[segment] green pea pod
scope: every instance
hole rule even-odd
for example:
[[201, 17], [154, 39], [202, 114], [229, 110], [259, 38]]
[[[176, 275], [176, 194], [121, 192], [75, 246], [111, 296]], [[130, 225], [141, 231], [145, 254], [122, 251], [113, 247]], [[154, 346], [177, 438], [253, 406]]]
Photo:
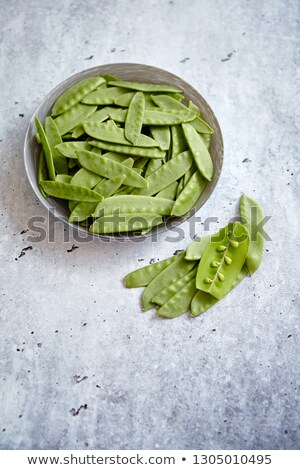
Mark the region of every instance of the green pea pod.
[[86, 141], [79, 141], [75, 142], [65, 142], [61, 143], [56, 146], [60, 153], [69, 158], [76, 159], [77, 159], [77, 156], [76, 151], [81, 150], [91, 150], [92, 146]]
[[157, 148], [151, 148], [131, 146], [116, 144], [95, 140], [89, 142], [94, 146], [106, 150], [118, 153], [123, 153], [127, 155], [139, 156], [151, 158], [160, 158], [160, 159], [165, 157], [165, 152], [164, 152]]
[[113, 88], [99, 88], [98, 90], [94, 91], [87, 95], [81, 100], [83, 104], [96, 105], [107, 105], [114, 104], [114, 100], [119, 96], [127, 92], [124, 89], [116, 87], [111, 87]]
[[[91, 121], [87, 121], [82, 124], [87, 135], [99, 140], [116, 144], [126, 145], [132, 146], [133, 144], [126, 138], [124, 129], [119, 127], [112, 121], [108, 121], [105, 123], [98, 123]], [[141, 147], [157, 147], [159, 146], [158, 142], [144, 134], [140, 134], [137, 138], [135, 145]]]
[[57, 174], [56, 177], [56, 181], [59, 182], [67, 183], [71, 183], [72, 177], [71, 175], [65, 174]]
[[51, 180], [55, 180], [55, 170], [53, 160], [52, 152], [46, 135], [42, 125], [37, 116], [36, 115], [35, 120], [35, 121], [38, 133], [39, 134], [45, 158], [48, 171], [49, 177]]
[[170, 127], [168, 126], [150, 126], [150, 131], [154, 139], [158, 144], [161, 150], [165, 151], [169, 149], [170, 148], [171, 138]]
[[41, 185], [44, 191], [49, 195], [55, 197], [64, 199], [77, 201], [98, 202], [104, 198], [101, 195], [89, 189], [79, 186], [71, 184], [58, 182], [54, 181], [42, 181]]
[[[134, 91], [121, 95], [114, 100], [114, 103], [118, 106], [125, 107], [129, 107], [131, 101], [135, 93]], [[145, 102], [145, 109], [153, 109], [157, 108], [152, 99], [150, 94], [145, 92], [144, 96]], [[177, 97], [179, 95], [173, 94]]]
[[220, 230], [216, 236], [211, 239], [203, 253], [200, 261], [197, 274], [196, 285], [198, 289], [209, 293], [218, 299], [220, 299], [226, 295], [241, 269], [246, 259], [249, 245], [249, 234], [247, 229], [239, 222], [235, 222]]
[[162, 223], [162, 218], [160, 215], [151, 213], [150, 214], [144, 213], [131, 213], [127, 214], [115, 215], [108, 216], [104, 216], [97, 219], [92, 225], [89, 230], [90, 232], [99, 234], [103, 234], [128, 232], [144, 230], [152, 226], [154, 222], [158, 225], [158, 224]]
[[247, 255], [246, 262], [250, 275], [251, 275], [256, 271], [260, 264], [262, 259], [264, 244], [264, 239], [261, 233], [257, 231], [257, 227], [261, 222], [264, 218], [264, 214], [261, 208], [256, 201], [243, 194], [240, 200], [240, 213], [244, 224], [248, 230], [250, 237], [250, 242], [249, 249]]
[[[95, 186], [93, 190], [101, 195], [105, 198], [110, 197], [122, 184], [126, 177], [125, 175], [120, 175], [115, 177], [108, 180], [102, 180]], [[69, 217], [69, 222], [80, 222], [86, 220], [95, 211], [97, 207], [97, 203], [84, 202], [80, 202], [73, 210]]]
[[160, 84], [155, 84], [145, 83], [126, 81], [117, 80], [115, 81], [111, 81], [107, 84], [116, 87], [118, 87], [145, 92], [165, 92], [178, 93], [182, 93], [182, 90], [172, 86]]
[[146, 195], [150, 196], [155, 194], [162, 190], [185, 174], [185, 172], [189, 169], [193, 162], [192, 156], [189, 151], [180, 154], [170, 160], [159, 168], [146, 179], [149, 185], [148, 189], [136, 189], [133, 194], [142, 195]]
[[97, 206], [97, 210], [93, 215], [93, 217], [98, 217], [103, 214], [104, 215], [110, 215], [114, 213], [152, 213], [162, 215], [169, 215], [171, 211], [174, 202], [166, 199], [157, 198], [153, 198], [148, 196], [122, 195], [105, 199]]
[[76, 185], [91, 189], [98, 184], [101, 179], [101, 177], [93, 172], [86, 169], [86, 168], [82, 168], [76, 172], [72, 178], [71, 183], [72, 185]]
[[166, 318], [175, 318], [187, 312], [190, 308], [192, 300], [195, 295], [197, 291], [195, 280], [195, 276], [180, 290], [172, 297], [162, 306], [157, 310], [157, 315]]
[[[182, 110], [174, 112], [165, 112], [157, 108], [155, 109], [146, 109], [144, 113], [143, 125], [149, 125], [162, 126], [179, 124], [191, 121], [193, 119], [193, 115]], [[117, 109], [110, 112], [110, 118], [118, 122], [125, 122], [127, 115], [127, 109]]]
[[196, 263], [189, 261], [185, 260], [185, 253], [182, 253], [176, 257], [174, 261], [153, 279], [148, 285], [144, 291], [142, 298], [142, 306], [144, 311], [151, 309], [154, 305], [151, 300], [164, 288], [177, 280], [189, 272], [194, 268]]
[[182, 126], [176, 125], [175, 126], [171, 126], [172, 146], [172, 158], [185, 151], [188, 150], [188, 146], [183, 132]]
[[175, 99], [170, 96], [162, 95], [151, 95], [152, 99], [157, 106], [163, 110], [169, 112], [173, 112], [182, 111], [184, 112], [191, 117], [191, 120], [195, 119], [197, 115], [197, 114]]
[[101, 176], [109, 178], [120, 175], [125, 174], [126, 178], [125, 183], [130, 186], [141, 187], [148, 187], [147, 181], [141, 176], [137, 174], [134, 170], [114, 161], [104, 157], [103, 155], [98, 155], [88, 151], [78, 151], [77, 154], [79, 163], [85, 168]]
[[172, 214], [179, 217], [185, 214], [195, 205], [203, 191], [206, 185], [206, 181], [197, 169], [196, 171], [182, 190], [176, 200], [173, 207], [171, 216]]
[[203, 177], [210, 181], [213, 175], [213, 163], [211, 157], [200, 136], [194, 128], [189, 124], [183, 122], [182, 126], [184, 133], [191, 152], [193, 155], [196, 164]]
[[63, 113], [81, 101], [85, 95], [89, 94], [93, 90], [103, 83], [105, 83], [104, 79], [100, 77], [89, 77], [77, 83], [68, 89], [60, 95], [54, 104], [52, 110], [52, 115], [59, 115]]
[[97, 106], [90, 106], [80, 103], [79, 103], [74, 106], [65, 112], [54, 119], [54, 121], [61, 135], [63, 136], [67, 133], [75, 128], [75, 127], [83, 122], [97, 110]]
[[185, 173], [184, 178], [184, 186], [186, 186], [188, 182], [191, 177], [195, 172], [197, 169], [197, 167], [194, 162], [193, 164], [187, 172]]
[[197, 271], [197, 266], [194, 267], [189, 273], [183, 276], [179, 279], [163, 289], [152, 299], [152, 302], [160, 306], [162, 306], [172, 297], [184, 287], [185, 287], [188, 282], [193, 279], [195, 280]]
[[125, 287], [129, 288], [142, 287], [147, 286], [154, 278], [174, 261], [178, 255], [173, 256], [158, 262], [149, 265], [136, 270], [130, 273], [126, 276], [124, 280], [125, 284]]
[[158, 197], [172, 200], [173, 202], [177, 193], [178, 183], [179, 182], [175, 181], [169, 185], [165, 188], [158, 192], [155, 197]]
[[191, 242], [188, 246], [186, 250], [186, 253], [185, 258], [188, 260], [200, 260], [201, 257], [208, 244], [211, 240], [212, 235], [209, 235], [202, 237], [198, 240]]
[[62, 142], [61, 136], [55, 123], [51, 116], [47, 116], [45, 120], [45, 133], [47, 137], [52, 154], [53, 159], [53, 163], [56, 171], [64, 174], [68, 172], [67, 160], [66, 159], [57, 148], [57, 145], [61, 144]]
[[204, 144], [207, 149], [208, 150], [209, 150], [211, 139], [211, 134], [200, 134], [200, 136], [202, 139]]
[[[192, 300], [191, 305], [191, 317], [195, 317], [200, 315], [206, 311], [219, 301], [218, 299], [214, 297], [210, 294], [206, 292], [198, 290]], [[230, 288], [229, 292], [235, 288], [246, 276], [248, 272], [246, 265], [244, 265], [241, 270], [238, 274]]]
[[138, 145], [138, 141], [140, 137], [142, 128], [145, 108], [145, 102], [143, 92], [137, 91], [133, 97], [130, 103], [126, 117], [125, 124], [125, 134], [126, 138], [134, 145]]
[[37, 174], [38, 183], [40, 191], [44, 198], [47, 198], [47, 194], [44, 191], [41, 185], [41, 182], [48, 179], [49, 178], [47, 166], [45, 156], [43, 151], [42, 149], [39, 156], [38, 171], [38, 176]]
[[161, 166], [163, 161], [162, 159], [150, 159], [145, 172], [145, 177], [147, 180], [148, 176], [149, 176]]
[[214, 130], [202, 119], [198, 116], [192, 121], [190, 121], [190, 124], [198, 133], [206, 135], [210, 135], [213, 134]]

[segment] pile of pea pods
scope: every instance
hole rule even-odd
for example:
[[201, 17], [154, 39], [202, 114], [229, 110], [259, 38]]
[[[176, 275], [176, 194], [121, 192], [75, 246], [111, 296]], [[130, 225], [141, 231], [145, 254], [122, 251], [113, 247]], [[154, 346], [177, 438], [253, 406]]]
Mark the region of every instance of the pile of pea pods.
[[[252, 275], [260, 265], [263, 253], [264, 239], [261, 233], [257, 231], [257, 224], [263, 220], [264, 216], [262, 209], [254, 200], [243, 194], [240, 201], [240, 210], [241, 222], [235, 222], [231, 223], [213, 235], [206, 236], [191, 243], [184, 252], [134, 271], [125, 277], [125, 287], [145, 287], [142, 297], [142, 307], [144, 312], [158, 305], [157, 315], [168, 318], [175, 318], [189, 311], [193, 317], [198, 316], [210, 308], [243, 280], [247, 274]], [[256, 217], [252, 218], [255, 211]]]
[[[199, 198], [207, 182], [212, 179], [214, 168], [209, 149], [213, 129], [206, 123], [200, 110], [194, 103], [183, 104], [184, 95], [182, 90], [168, 85], [122, 81], [113, 76], [101, 75], [82, 80], [61, 94], [52, 107], [51, 116], [47, 116], [43, 126], [36, 116], [37, 139], [41, 146], [37, 177], [40, 190], [44, 197], [51, 196], [67, 200], [70, 212], [69, 221], [87, 227], [91, 233], [101, 234], [140, 231], [144, 234], [152, 228], [161, 224], [165, 216], [182, 216], [190, 211]], [[123, 217], [111, 217], [117, 212]]]

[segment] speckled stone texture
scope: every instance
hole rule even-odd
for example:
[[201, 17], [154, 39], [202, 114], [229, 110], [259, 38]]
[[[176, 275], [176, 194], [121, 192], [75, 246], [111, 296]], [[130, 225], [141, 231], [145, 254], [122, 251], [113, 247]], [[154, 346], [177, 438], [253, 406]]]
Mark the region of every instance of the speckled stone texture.
[[[1, 160], [0, 240], [1, 304], [0, 448], [10, 449], [300, 449], [299, 404], [299, 253], [299, 102], [296, 98], [297, 90], [296, 60], [299, 53], [299, 4], [296, 0], [251, 1], [241, 0], [179, 0], [41, 1], [1, 0], [1, 107], [0, 138]], [[208, 217], [218, 217], [209, 227], [212, 232], [237, 213], [239, 196], [243, 192], [257, 199], [271, 218], [265, 227], [272, 241], [266, 242], [263, 264], [252, 279], [248, 278], [209, 312], [194, 320], [185, 315], [172, 322], [155, 318], [154, 311], [142, 314], [139, 303], [141, 290], [125, 290], [121, 281], [127, 272], [148, 263], [152, 258], [161, 259], [186, 246], [190, 239], [189, 223], [183, 224], [184, 237], [176, 242], [176, 234], [161, 235], [157, 242], [125, 243], [77, 240], [51, 219], [49, 229], [47, 213], [37, 201], [25, 175], [22, 150], [26, 128], [33, 112], [48, 91], [71, 74], [95, 65], [122, 61], [152, 64], [177, 74], [197, 88], [210, 104], [220, 121], [225, 143], [224, 169], [216, 191], [198, 214], [197, 233], [203, 233], [203, 222]], [[32, 222], [42, 227], [40, 241], [33, 239]]]

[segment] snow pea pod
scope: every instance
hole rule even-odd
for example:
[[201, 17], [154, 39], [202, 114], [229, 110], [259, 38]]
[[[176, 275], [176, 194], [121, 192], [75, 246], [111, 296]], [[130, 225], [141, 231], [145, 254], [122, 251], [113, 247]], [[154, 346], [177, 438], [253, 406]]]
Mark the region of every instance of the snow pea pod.
[[109, 81], [108, 84], [109, 85], [116, 87], [118, 87], [145, 92], [161, 92], [182, 93], [182, 90], [172, 86], [160, 84], [143, 83], [130, 81], [125, 81], [117, 80], [115, 81]]
[[103, 198], [101, 195], [89, 189], [79, 186], [71, 184], [58, 182], [54, 181], [42, 181], [41, 183], [42, 187], [47, 194], [54, 197], [70, 200], [80, 201], [97, 202], [101, 201]]
[[162, 159], [150, 159], [145, 172], [145, 178], [148, 179], [146, 178], [155, 171], [162, 165], [163, 161]]
[[142, 298], [142, 306], [144, 311], [151, 309], [154, 305], [153, 306], [152, 300], [161, 290], [172, 283], [176, 281], [184, 275], [191, 271], [195, 266], [195, 262], [184, 260], [185, 253], [182, 253], [176, 257], [174, 261], [154, 278], [148, 285], [144, 291]]
[[244, 194], [243, 193], [240, 202], [240, 212], [242, 219], [243, 223], [248, 230], [250, 237], [250, 242], [249, 249], [247, 255], [246, 262], [250, 275], [251, 275], [256, 271], [260, 264], [262, 260], [263, 251], [264, 245], [264, 239], [261, 233], [257, 231], [257, 227], [261, 222], [264, 218], [264, 214], [261, 207], [258, 204], [258, 203]]
[[[112, 121], [108, 121], [105, 123], [96, 123], [91, 121], [87, 121], [83, 123], [83, 127], [86, 133], [90, 136], [101, 141], [110, 142], [114, 144], [119, 144], [132, 146], [133, 144], [126, 138], [124, 129], [119, 127]], [[137, 140], [135, 145], [141, 147], [157, 147], [159, 146], [158, 142], [144, 134], [140, 134]]]
[[[198, 316], [206, 311], [219, 301], [217, 298], [206, 292], [198, 290], [192, 300], [191, 305], [191, 316], [194, 317]], [[244, 265], [241, 270], [238, 274], [230, 288], [229, 292], [239, 284], [246, 276], [248, 272], [246, 265]]]
[[136, 270], [130, 273], [126, 276], [124, 280], [125, 284], [125, 287], [129, 288], [142, 287], [147, 286], [154, 278], [174, 261], [178, 255], [173, 256], [158, 262], [149, 265]]
[[103, 211], [103, 215], [110, 215], [116, 213], [152, 213], [160, 215], [169, 215], [172, 208], [173, 202], [169, 200], [160, 198], [154, 198], [146, 196], [122, 195], [105, 199], [98, 205], [96, 211], [93, 215], [93, 217], [99, 217]]
[[199, 133], [207, 135], [205, 134], [207, 134], [211, 135], [214, 132], [212, 128], [202, 119], [198, 116], [194, 119], [195, 120], [190, 121], [190, 125]]
[[101, 179], [101, 177], [93, 172], [88, 170], [85, 168], [81, 168], [76, 172], [72, 178], [71, 183], [72, 185], [76, 185], [88, 188], [89, 189], [93, 188], [94, 186], [98, 184]]
[[84, 121], [73, 129], [72, 134], [72, 138], [77, 138], [84, 134], [85, 132], [84, 128], [83, 127], [83, 123], [86, 122], [100, 123], [106, 120], [109, 116], [109, 112], [114, 108], [108, 106], [96, 111]]
[[211, 134], [202, 134], [204, 133], [200, 134], [200, 136], [202, 139], [206, 148], [209, 150], [211, 139]]
[[100, 234], [118, 233], [144, 230], [152, 227], [154, 222], [157, 225], [162, 223], [162, 218], [160, 215], [151, 213], [150, 214], [144, 213], [138, 213], [134, 214], [130, 213], [129, 214], [125, 214], [109, 216], [104, 216], [97, 219], [92, 225], [89, 230], [90, 232]]
[[57, 148], [56, 146], [62, 142], [61, 136], [55, 123], [51, 116], [47, 116], [45, 120], [45, 133], [47, 137], [52, 154], [53, 162], [55, 170], [59, 173], [68, 173], [67, 161], [66, 159]]
[[145, 103], [144, 96], [142, 92], [136, 92], [132, 99], [130, 103], [126, 117], [125, 124], [125, 135], [126, 139], [130, 141], [134, 145], [138, 145], [138, 141], [140, 137], [142, 128], [145, 108]]
[[47, 198], [47, 194], [44, 191], [41, 185], [41, 182], [48, 179], [49, 178], [47, 166], [45, 156], [43, 150], [41, 150], [39, 157], [38, 169], [37, 178], [40, 191], [44, 198]]
[[178, 183], [179, 182], [175, 181], [169, 185], [165, 188], [158, 192], [155, 197], [159, 197], [168, 199], [173, 200], [174, 200], [177, 193]]
[[62, 136], [73, 129], [79, 124], [80, 124], [95, 112], [98, 106], [90, 106], [80, 103], [79, 103], [74, 106], [65, 112], [54, 119], [54, 121], [59, 131]]
[[53, 160], [52, 152], [46, 135], [42, 125], [37, 116], [35, 118], [35, 122], [42, 146], [45, 157], [47, 167], [48, 171], [49, 177], [51, 180], [55, 180], [55, 170]]
[[160, 149], [165, 151], [169, 149], [171, 140], [170, 126], [150, 126], [150, 131], [154, 139], [158, 144], [160, 148]]
[[246, 259], [249, 245], [249, 235], [247, 230], [240, 222], [235, 222], [220, 230], [217, 236], [213, 237], [205, 249], [203, 253], [199, 264], [196, 281], [197, 288], [209, 293], [218, 299], [220, 299], [226, 295], [241, 269]]
[[187, 213], [194, 205], [198, 200], [204, 189], [206, 185], [206, 181], [197, 169], [196, 171], [189, 180], [180, 193], [175, 202], [172, 211], [171, 215], [174, 215], [180, 217]]
[[192, 300], [195, 295], [197, 291], [195, 280], [195, 276], [182, 288], [172, 297], [163, 305], [157, 310], [157, 315], [166, 318], [175, 318], [187, 312], [190, 308]]
[[[135, 93], [136, 92], [130, 92], [125, 94], [121, 95], [115, 99], [114, 103], [118, 106], [122, 107], [126, 107], [128, 108], [133, 97]], [[153, 109], [157, 108], [153, 101], [152, 100], [151, 96], [148, 92], [144, 94], [145, 105], [145, 109]]]
[[[115, 177], [108, 180], [102, 180], [95, 186], [93, 190], [101, 195], [105, 198], [110, 197], [122, 184], [126, 177], [125, 175], [120, 175]], [[69, 217], [69, 222], [80, 222], [86, 220], [95, 211], [97, 207], [97, 203], [83, 202], [79, 202], [73, 210]]]
[[213, 163], [210, 154], [205, 146], [203, 141], [195, 129], [189, 124], [183, 122], [182, 126], [187, 142], [192, 153], [196, 164], [199, 170], [204, 177], [205, 178], [210, 181], [212, 177], [213, 173]]
[[114, 87], [110, 88], [100, 88], [97, 90], [92, 92], [84, 97], [81, 101], [82, 103], [92, 105], [107, 105], [114, 104], [114, 100], [119, 96], [126, 93], [126, 90], [123, 89], [118, 87]]
[[91, 150], [92, 146], [86, 141], [79, 141], [75, 142], [65, 142], [61, 143], [56, 146], [56, 149], [58, 149], [60, 153], [69, 158], [76, 159], [77, 159], [77, 156], [76, 151], [79, 150]]
[[71, 183], [72, 177], [71, 175], [65, 174], [57, 174], [56, 177], [56, 181], [59, 182], [67, 183]]
[[197, 167], [195, 163], [193, 163], [193, 164], [187, 172], [185, 173], [184, 178], [184, 185], [185, 187], [191, 177], [195, 172], [197, 169]]
[[200, 260], [201, 257], [204, 251], [211, 239], [211, 235], [207, 235], [207, 236], [202, 237], [198, 240], [191, 242], [188, 246], [186, 250], [186, 253], [185, 258], [188, 260]]
[[138, 189], [134, 190], [134, 194], [141, 195], [146, 195], [150, 196], [155, 194], [162, 190], [185, 174], [185, 172], [189, 169], [193, 162], [192, 156], [188, 150], [178, 155], [170, 160], [159, 168], [146, 179], [147, 183], [149, 184], [148, 189]]
[[105, 80], [101, 77], [90, 77], [83, 80], [68, 88], [65, 92], [60, 95], [54, 104], [52, 110], [52, 115], [56, 116], [63, 113], [81, 101], [83, 97], [91, 92], [96, 88], [102, 84], [100, 83], [105, 83]]
[[118, 153], [124, 153], [128, 155], [141, 156], [152, 158], [164, 158], [165, 154], [166, 153], [157, 148], [139, 147], [131, 146], [116, 144], [95, 140], [90, 142], [93, 146]]
[[109, 178], [120, 175], [125, 174], [126, 178], [125, 183], [131, 186], [148, 188], [148, 183], [143, 177], [139, 175], [133, 170], [117, 162], [107, 158], [105, 156], [96, 154], [92, 152], [86, 151], [78, 151], [77, 154], [79, 163], [85, 168], [101, 176]]
[[191, 121], [195, 119], [197, 116], [197, 114], [177, 100], [171, 97], [172, 96], [160, 95], [151, 95], [152, 99], [157, 106], [163, 110], [171, 113], [179, 111], [186, 113], [186, 115], [191, 117]]
[[183, 131], [182, 127], [178, 125], [174, 126], [171, 126], [172, 146], [172, 158], [176, 156], [184, 151], [188, 149], [188, 147]]
[[[143, 125], [151, 125], [162, 126], [179, 124], [191, 121], [194, 117], [190, 114], [182, 110], [174, 112], [173, 113], [169, 112], [162, 111], [158, 108], [153, 110], [146, 109], [144, 113]], [[110, 112], [110, 118], [118, 122], [125, 122], [127, 115], [127, 109], [117, 109]]]
[[160, 306], [164, 305], [167, 301], [183, 288], [190, 280], [195, 279], [197, 271], [197, 266], [195, 266], [189, 273], [183, 276], [176, 281], [172, 283], [168, 286], [161, 290], [152, 300], [152, 302]]

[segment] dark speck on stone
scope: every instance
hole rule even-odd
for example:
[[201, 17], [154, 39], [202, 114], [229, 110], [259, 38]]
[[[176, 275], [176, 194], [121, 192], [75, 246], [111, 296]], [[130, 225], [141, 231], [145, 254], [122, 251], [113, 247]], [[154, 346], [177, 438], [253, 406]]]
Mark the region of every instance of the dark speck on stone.
[[26, 251], [31, 250], [34, 248], [31, 246], [27, 246], [29, 247], [24, 247], [21, 251], [20, 255], [16, 258], [15, 259], [16, 261], [22, 257], [25, 256]]
[[180, 63], [184, 63], [189, 60], [191, 59], [188, 57], [185, 58], [179, 61]]
[[242, 162], [243, 163], [250, 162], [252, 161], [248, 158], [245, 158]]
[[121, 49], [120, 52], [125, 52], [127, 50], [125, 49]]
[[73, 407], [70, 411], [70, 412], [72, 416], [76, 416], [79, 415], [80, 411], [83, 409], [87, 410], [85, 409], [87, 409], [87, 404], [83, 405], [81, 405], [76, 411]]
[[67, 252], [70, 253], [79, 248], [78, 246], [72, 245], [71, 249], [68, 249]]
[[289, 338], [293, 335], [290, 334], [286, 337]]
[[144, 258], [139, 258], [138, 260], [139, 262], [144, 261]]
[[24, 117], [24, 114], [22, 113], [19, 114], [20, 117]]
[[149, 263], [152, 264], [156, 263], [158, 260], [159, 259], [153, 258], [152, 258]]
[[21, 235], [27, 233], [29, 229], [25, 229], [20, 232]]
[[84, 60], [90, 60], [94, 57], [92, 54], [91, 56], [84, 58]]
[[116, 48], [114, 47], [115, 48], [111, 48], [110, 52], [113, 53], [115, 52]]
[[173, 254], [173, 255], [177, 255], [182, 253], [185, 251], [181, 249], [180, 250], [176, 250]]
[[37, 343], [37, 345], [40, 349], [42, 347], [42, 343]]
[[234, 50], [228, 54], [227, 53], [227, 57], [223, 59], [221, 59], [222, 62], [229, 61], [234, 53], [237, 51], [235, 50]]

